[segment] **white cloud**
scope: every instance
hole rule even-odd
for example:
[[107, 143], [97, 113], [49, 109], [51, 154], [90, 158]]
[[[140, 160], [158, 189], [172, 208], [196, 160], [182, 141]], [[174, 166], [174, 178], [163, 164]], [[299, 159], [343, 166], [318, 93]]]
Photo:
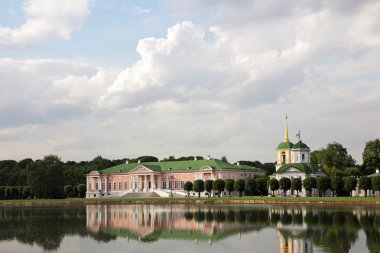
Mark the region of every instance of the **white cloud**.
[[[21, 135], [25, 145], [26, 140], [45, 151], [50, 149], [57, 152], [67, 159], [89, 159], [98, 154], [110, 157], [136, 156], [146, 154], [161, 156], [175, 155], [210, 154], [216, 158], [226, 154], [231, 160], [242, 159], [273, 161], [275, 145], [283, 139], [283, 115], [288, 112], [291, 137], [301, 128], [303, 140], [314, 149], [319, 148], [332, 141], [340, 141], [359, 162], [365, 141], [378, 137], [376, 127], [380, 124], [379, 47], [378, 19], [374, 14], [379, 7], [378, 2], [371, 1], [331, 2], [309, 1], [305, 2], [292, 1], [282, 4], [271, 1], [245, 1], [239, 4], [226, 1], [214, 6], [214, 1], [193, 1], [184, 5], [187, 10], [204, 14], [205, 7], [215, 12], [205, 23], [181, 22], [169, 28], [166, 35], [160, 38], [142, 38], [136, 47], [141, 59], [120, 72], [75, 62], [48, 60], [35, 60], [19, 61], [5, 58], [0, 61], [0, 111], [3, 127], [0, 131], [0, 141], [12, 142], [12, 136]], [[42, 133], [46, 138], [40, 141]]]
[[25, 0], [23, 7], [26, 18], [25, 23], [16, 28], [4, 27], [0, 25], [0, 45], [11, 47], [22, 47], [36, 45], [51, 38], [56, 38], [69, 39], [72, 32], [80, 28], [89, 12], [88, 7], [88, 0], [79, 0], [71, 1], [67, 0], [61, 1], [37, 0]]

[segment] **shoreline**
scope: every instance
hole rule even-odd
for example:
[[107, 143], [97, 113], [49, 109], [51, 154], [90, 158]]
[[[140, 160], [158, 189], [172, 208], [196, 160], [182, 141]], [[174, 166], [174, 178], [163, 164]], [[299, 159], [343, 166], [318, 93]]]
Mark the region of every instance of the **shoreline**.
[[122, 199], [118, 198], [110, 199], [81, 199], [77, 198], [69, 199], [50, 199], [16, 200], [0, 200], [0, 207], [5, 206], [51, 206], [74, 205], [112, 204], [163, 204], [167, 205], [178, 204], [192, 204], [199, 205], [203, 204], [208, 205], [235, 204], [269, 205], [306, 205], [329, 206], [380, 206], [380, 198], [362, 198], [342, 197], [334, 198], [330, 197], [322, 198], [312, 198], [304, 197], [300, 198], [282, 197], [233, 197], [225, 197], [219, 198], [215, 197], [216, 198], [144, 198]]

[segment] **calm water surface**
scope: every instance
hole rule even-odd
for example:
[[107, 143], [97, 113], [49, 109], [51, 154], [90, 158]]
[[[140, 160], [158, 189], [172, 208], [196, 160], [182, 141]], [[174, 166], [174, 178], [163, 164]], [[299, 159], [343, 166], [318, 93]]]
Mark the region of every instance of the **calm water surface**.
[[124, 252], [166, 252], [186, 253], [215, 252], [221, 253], [244, 252], [263, 252], [300, 253], [325, 252], [338, 253], [342, 252], [380, 253], [380, 209], [373, 207], [307, 207], [268, 205], [225, 205], [221, 206], [191, 205], [89, 205], [85, 206], [35, 207], [0, 207], [0, 253], [41, 252], [89, 252], [93, 253]]

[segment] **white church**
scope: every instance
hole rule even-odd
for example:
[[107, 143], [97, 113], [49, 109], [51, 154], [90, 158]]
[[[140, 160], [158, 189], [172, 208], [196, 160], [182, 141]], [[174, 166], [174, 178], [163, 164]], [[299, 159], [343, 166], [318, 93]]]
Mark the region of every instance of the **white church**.
[[[315, 164], [310, 164], [310, 148], [306, 144], [302, 142], [300, 132], [297, 135], [299, 141], [295, 144], [289, 141], [288, 128], [287, 116], [286, 115], [285, 124], [285, 132], [284, 141], [280, 143], [277, 147], [276, 152], [276, 171], [271, 177], [279, 180], [284, 177], [291, 179], [295, 178], [299, 178], [303, 181], [307, 177], [313, 177], [324, 176], [325, 174], [322, 168]], [[309, 196], [310, 193], [303, 188], [301, 192], [298, 193], [299, 196]], [[312, 192], [311, 196], [318, 196], [318, 190], [314, 189]], [[279, 189], [276, 194], [276, 196], [282, 196], [283, 192]], [[296, 193], [291, 191], [291, 194], [287, 193], [287, 195], [296, 195]], [[329, 196], [330, 192], [329, 191], [325, 193], [325, 196]]]

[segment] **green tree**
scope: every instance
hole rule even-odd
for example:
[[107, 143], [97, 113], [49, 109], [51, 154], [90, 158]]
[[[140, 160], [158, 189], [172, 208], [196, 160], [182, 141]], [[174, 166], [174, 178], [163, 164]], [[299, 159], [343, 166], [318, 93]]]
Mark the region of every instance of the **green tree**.
[[331, 179], [327, 176], [321, 176], [317, 177], [317, 188], [321, 196], [321, 193], [323, 198], [325, 196], [325, 192], [329, 189], [331, 189]]
[[86, 193], [86, 185], [84, 184], [80, 184], [77, 186], [78, 196], [80, 198], [84, 198]]
[[285, 197], [286, 197], [286, 193], [291, 187], [291, 180], [289, 178], [285, 177], [284, 177], [280, 179], [279, 182], [280, 189], [283, 191]]
[[231, 194], [231, 192], [234, 191], [234, 185], [235, 181], [232, 179], [226, 179], [225, 182], [225, 188], [229, 194], [230, 196]]
[[317, 186], [317, 182], [315, 178], [310, 176], [308, 177], [306, 177], [303, 181], [303, 187], [304, 187], [307, 192], [308, 190], [310, 197], [312, 194], [312, 190], [316, 188]]
[[329, 143], [326, 148], [323, 148], [319, 150], [318, 156], [320, 160], [320, 162], [327, 174], [331, 176], [336, 174], [338, 170], [339, 171], [343, 171], [345, 168], [354, 166], [355, 165], [355, 161], [352, 157], [352, 156], [347, 153], [347, 149], [342, 146], [341, 144], [334, 142], [333, 143]]
[[24, 199], [25, 198], [27, 199], [31, 197], [31, 193], [30, 186], [24, 186], [22, 191], [22, 195]]
[[200, 193], [204, 191], [204, 181], [200, 179], [196, 180], [195, 179], [193, 186], [193, 191], [198, 193], [198, 197], [200, 198]]
[[266, 178], [262, 177], [260, 177], [255, 179], [257, 187], [257, 190], [260, 195], [261, 196], [268, 195], [267, 181]]
[[357, 182], [356, 178], [355, 178], [351, 176], [347, 176], [349, 177], [344, 177], [343, 179], [344, 183], [344, 187], [347, 192], [348, 192], [351, 197], [352, 195], [352, 191], [356, 188], [357, 184]]
[[248, 192], [250, 196], [253, 196], [257, 190], [256, 180], [253, 178], [248, 178], [245, 183], [245, 188]]
[[272, 196], [275, 196], [274, 192], [278, 190], [279, 188], [279, 181], [275, 178], [273, 178], [269, 180], [269, 186], [272, 192]]
[[64, 197], [63, 174], [62, 165], [63, 165], [59, 157], [54, 155], [45, 156], [43, 160], [36, 161], [35, 163], [30, 163], [27, 167], [28, 173], [27, 177], [28, 179], [28, 183], [31, 187], [31, 191], [39, 198], [60, 198]]
[[184, 186], [184, 190], [187, 191], [188, 195], [188, 197], [190, 196], [190, 192], [193, 188], [193, 183], [189, 181], [185, 182]]
[[5, 193], [6, 186], [0, 186], [0, 199], [5, 199], [6, 196]]
[[302, 182], [301, 178], [293, 178], [291, 181], [291, 188], [294, 192], [294, 189], [297, 193], [296, 195], [298, 198], [298, 192], [302, 190]]
[[218, 179], [213, 182], [213, 190], [216, 191], [217, 191], [219, 197], [221, 196], [223, 191], [224, 191], [225, 185], [225, 181], [221, 179]]
[[366, 176], [363, 176], [359, 178], [359, 189], [364, 190], [365, 192], [365, 197], [367, 197], [367, 191], [372, 189], [372, 185], [371, 178], [370, 178]]
[[380, 141], [377, 137], [377, 139], [371, 140], [367, 142], [366, 143], [362, 156], [363, 156], [363, 164], [362, 168], [363, 172], [364, 175], [368, 175], [374, 173], [376, 169], [380, 169]]
[[211, 193], [213, 185], [213, 180], [206, 180], [205, 183], [205, 190], [208, 194], [208, 197], [211, 197]]
[[371, 178], [372, 182], [372, 187], [374, 191], [380, 191], [380, 176], [376, 176]]
[[337, 196], [341, 194], [340, 193], [344, 191], [344, 182], [342, 178], [343, 177], [337, 176], [333, 176], [331, 179], [331, 189], [333, 193], [333, 196]]
[[239, 197], [242, 197], [242, 193], [245, 189], [245, 184], [244, 180], [240, 179], [239, 179], [235, 181], [234, 186], [235, 191], [238, 191], [239, 193]]
[[5, 199], [12, 199], [13, 198], [12, 193], [12, 189], [11, 191], [12, 187], [8, 186], [5, 188]]
[[64, 186], [64, 192], [66, 197], [68, 198], [73, 197], [74, 190], [73, 186], [69, 185], [65, 185], [67, 186]]
[[13, 199], [18, 199], [19, 194], [18, 187], [16, 186], [11, 186], [11, 194], [10, 194]]
[[320, 151], [319, 150], [315, 150], [316, 151], [312, 151], [310, 154], [310, 163], [313, 164], [321, 164], [320, 153]]

